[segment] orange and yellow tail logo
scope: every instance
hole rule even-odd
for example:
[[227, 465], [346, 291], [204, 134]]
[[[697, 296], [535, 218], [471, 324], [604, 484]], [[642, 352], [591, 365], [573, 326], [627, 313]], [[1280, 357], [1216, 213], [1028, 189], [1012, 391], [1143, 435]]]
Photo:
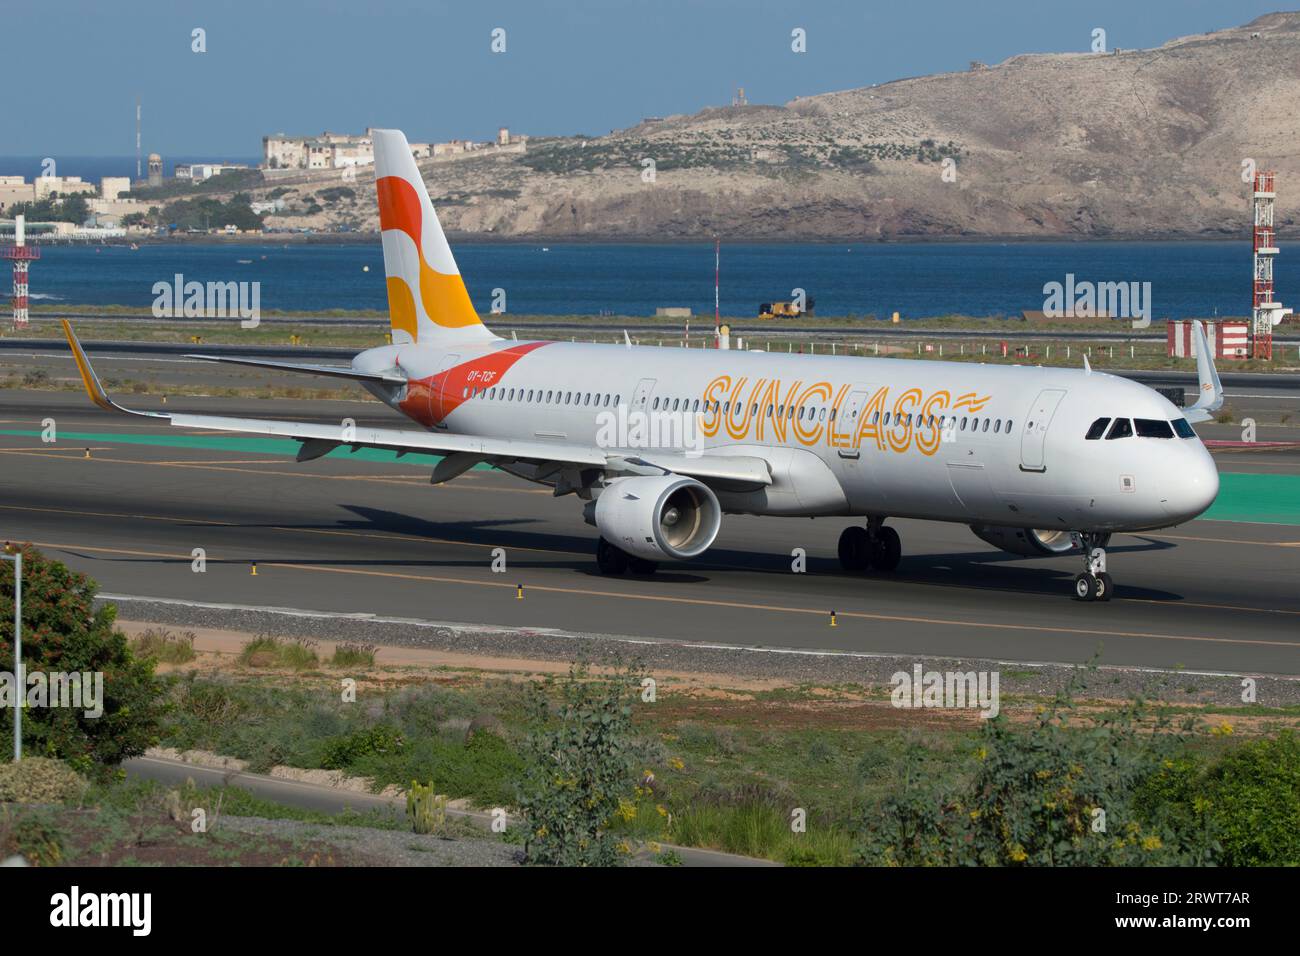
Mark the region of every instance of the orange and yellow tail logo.
[[375, 174], [393, 342], [464, 342], [487, 341], [496, 337], [484, 326], [474, 309], [403, 132], [395, 130], [374, 130]]

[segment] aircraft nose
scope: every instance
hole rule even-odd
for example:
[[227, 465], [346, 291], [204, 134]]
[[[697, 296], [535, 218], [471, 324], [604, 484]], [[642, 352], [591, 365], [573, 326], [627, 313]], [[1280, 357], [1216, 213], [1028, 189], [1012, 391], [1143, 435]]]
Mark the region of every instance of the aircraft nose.
[[1203, 446], [1188, 450], [1194, 453], [1170, 475], [1161, 504], [1168, 515], [1180, 522], [1191, 520], [1206, 511], [1214, 501], [1218, 493], [1220, 484], [1217, 467], [1211, 455]]

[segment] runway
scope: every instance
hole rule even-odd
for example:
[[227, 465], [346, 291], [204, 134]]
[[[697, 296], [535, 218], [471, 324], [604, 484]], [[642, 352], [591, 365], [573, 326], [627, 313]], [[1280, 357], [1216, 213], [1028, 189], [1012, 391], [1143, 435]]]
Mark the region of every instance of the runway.
[[[726, 517], [717, 543], [702, 562], [669, 567], [652, 578], [603, 578], [591, 558], [597, 533], [580, 519], [580, 503], [488, 469], [474, 470], [446, 486], [429, 486], [430, 458], [367, 451], [296, 464], [292, 443], [194, 433], [99, 411], [77, 392], [0, 391], [0, 538], [29, 541], [95, 579], [106, 592], [185, 600], [374, 613], [445, 621], [536, 627], [724, 644], [1028, 661], [1082, 662], [1101, 649], [1104, 664], [1300, 676], [1300, 521], [1280, 502], [1280, 521], [1202, 520], [1157, 533], [1116, 536], [1108, 553], [1118, 599], [1106, 604], [1081, 604], [1068, 597], [1079, 558], [1021, 559], [992, 550], [962, 526], [898, 520], [905, 555], [898, 573], [887, 577], [846, 575], [835, 560], [836, 541], [847, 520]], [[373, 402], [172, 398], [167, 410], [338, 422], [342, 417], [392, 426], [397, 417]], [[1300, 454], [1293, 449], [1249, 453], [1235, 448], [1216, 453], [1222, 471], [1286, 482], [1300, 481]], [[1277, 421], [1279, 395], [1262, 398], [1260, 435], [1295, 439], [1295, 425]], [[1248, 516], [1275, 503], [1237, 500], [1225, 513]], [[807, 549], [807, 574], [791, 572], [793, 548]], [[42, 442], [40, 433], [46, 417], [56, 423], [58, 441]], [[137, 407], [162, 408], [157, 396], [131, 396]], [[493, 551], [503, 548], [508, 570], [492, 572]], [[1240, 425], [1205, 428], [1236, 439]], [[195, 549], [203, 549], [206, 569], [194, 571]], [[1235, 400], [1239, 412], [1254, 399]]]

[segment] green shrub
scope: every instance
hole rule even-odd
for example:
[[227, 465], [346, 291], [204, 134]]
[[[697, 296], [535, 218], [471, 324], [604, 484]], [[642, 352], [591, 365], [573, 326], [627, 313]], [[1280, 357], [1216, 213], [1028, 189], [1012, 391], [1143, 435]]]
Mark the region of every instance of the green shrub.
[[17, 763], [11, 762], [0, 764], [0, 802], [23, 803], [57, 803], [77, 797], [85, 791], [88, 782], [65, 763], [59, 760], [40, 757], [27, 757]]
[[1115, 713], [1085, 719], [1075, 727], [1072, 695], [1078, 685], [1074, 682], [1028, 727], [1015, 726], [1002, 716], [984, 722], [970, 779], [956, 784], [934, 780], [910, 760], [901, 784], [863, 823], [859, 851], [862, 862], [892, 865], [1181, 865], [1212, 862], [1214, 850], [1202, 827], [1169, 825], [1174, 821], [1145, 816], [1134, 794], [1186, 741], [1138, 700]]
[[63, 862], [65, 854], [65, 837], [57, 822], [53, 812], [47, 809], [25, 809], [15, 813], [7, 808], [0, 808], [0, 859], [15, 854], [20, 855], [30, 864], [36, 866], [56, 866]]
[[250, 667], [281, 667], [304, 671], [319, 665], [319, 658], [315, 649], [317, 642], [309, 639], [284, 639], [271, 635], [259, 635], [244, 645], [238, 659], [241, 664]]
[[138, 657], [151, 659], [170, 664], [181, 664], [194, 660], [197, 655], [194, 649], [195, 634], [191, 631], [186, 631], [179, 634], [174, 633], [165, 628], [158, 629], [150, 628], [130, 640], [130, 648]]
[[1274, 738], [1259, 739], [1239, 745], [1212, 764], [1191, 754], [1167, 762], [1141, 788], [1137, 799], [1147, 813], [1171, 826], [1201, 830], [1221, 851], [1220, 863], [1231, 866], [1300, 866], [1300, 735], [1286, 730]]
[[[112, 604], [94, 608], [95, 583], [26, 544], [23, 549], [23, 659], [25, 672], [103, 674], [103, 713], [95, 718], [79, 708], [51, 707], [23, 709], [23, 738], [28, 753], [66, 760], [77, 771], [89, 774], [139, 755], [156, 742], [161, 718], [167, 710], [161, 683], [154, 675], [152, 661], [138, 659], [131, 653], [125, 635], [113, 628], [116, 609]], [[0, 671], [14, 672], [13, 650], [14, 564], [5, 561], [0, 564]], [[0, 740], [12, 737], [13, 709], [0, 707]]]
[[363, 666], [368, 667], [374, 667], [377, 650], [377, 646], [350, 642], [343, 642], [336, 645], [334, 652], [329, 662], [330, 666], [338, 668]]
[[[529, 826], [524, 849], [529, 863], [574, 866], [607, 866], [620, 864], [619, 838], [608, 826], [621, 804], [634, 795], [637, 781], [633, 764], [632, 701], [640, 685], [641, 672], [633, 667], [602, 678], [591, 675], [585, 665], [575, 664], [558, 687], [559, 701], [553, 712], [550, 694], [556, 682], [550, 680], [531, 688], [531, 723], [526, 750], [527, 768], [519, 803]], [[490, 735], [478, 735], [475, 740], [490, 739]]]
[[358, 761], [365, 757], [390, 755], [401, 751], [405, 745], [402, 734], [394, 727], [387, 725], [378, 725], [337, 738], [327, 743], [321, 761], [321, 766], [326, 769], [345, 770], [351, 769]]

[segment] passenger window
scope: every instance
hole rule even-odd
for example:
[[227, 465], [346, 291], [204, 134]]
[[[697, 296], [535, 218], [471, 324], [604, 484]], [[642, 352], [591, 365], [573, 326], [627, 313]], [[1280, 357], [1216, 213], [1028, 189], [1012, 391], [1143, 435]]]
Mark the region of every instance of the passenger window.
[[1085, 436], [1085, 440], [1099, 440], [1105, 432], [1106, 428], [1110, 421], [1109, 417], [1104, 417], [1098, 419], [1092, 423]]
[[818, 421], [824, 421], [826, 414], [826, 410], [824, 407], [820, 409], [819, 414]]
[[996, 419], [994, 425], [994, 433], [996, 434], [1000, 433], [1002, 423], [1001, 419]]
[[1114, 422], [1106, 436], [1106, 440], [1111, 440], [1133, 436], [1133, 432], [1131, 424], [1129, 420], [1125, 418], [1117, 418]]
[[1006, 424], [1006, 432], [1009, 433], [1012, 431], [1012, 420], [1008, 420]]
[[990, 420], [984, 418], [982, 425], [981, 432], [988, 432], [990, 423]]
[[1174, 435], [1171, 425], [1166, 420], [1135, 419], [1134, 424], [1137, 436], [1149, 438], [1172, 439]]
[[1178, 419], [1172, 423], [1174, 431], [1181, 438], [1192, 438], [1196, 437], [1196, 433], [1186, 419]]
[[960, 421], [960, 430], [965, 432], [968, 420], [967, 417], [963, 416]]

